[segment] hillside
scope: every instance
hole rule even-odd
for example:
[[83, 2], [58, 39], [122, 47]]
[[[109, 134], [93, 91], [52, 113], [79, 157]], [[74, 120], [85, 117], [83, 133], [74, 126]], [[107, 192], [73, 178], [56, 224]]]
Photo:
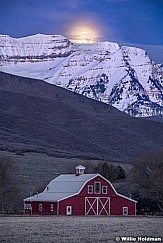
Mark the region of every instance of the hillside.
[[148, 117], [144, 117], [144, 119], [149, 120], [155, 121], [158, 122], [162, 122], [163, 124], [163, 116], [150, 116]]
[[14, 151], [30, 151], [44, 153], [60, 157], [73, 157], [106, 159], [119, 160], [125, 160], [132, 158], [145, 150], [150, 149], [157, 150], [163, 146], [163, 124], [159, 122], [148, 121], [138, 118], [133, 118], [106, 104], [96, 101], [47, 83], [43, 81], [19, 77], [0, 72], [0, 149]]

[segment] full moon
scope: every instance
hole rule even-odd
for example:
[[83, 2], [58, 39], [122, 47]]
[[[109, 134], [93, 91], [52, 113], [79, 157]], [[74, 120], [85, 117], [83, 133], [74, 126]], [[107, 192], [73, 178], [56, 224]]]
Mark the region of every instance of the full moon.
[[76, 23], [74, 26], [70, 27], [68, 32], [69, 38], [71, 42], [80, 43], [94, 43], [98, 41], [99, 37], [99, 33], [96, 28], [95, 26], [88, 24]]

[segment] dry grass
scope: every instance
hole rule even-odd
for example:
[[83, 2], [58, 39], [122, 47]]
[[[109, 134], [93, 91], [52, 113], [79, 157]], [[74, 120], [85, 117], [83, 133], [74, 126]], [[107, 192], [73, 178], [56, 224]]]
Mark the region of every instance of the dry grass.
[[27, 242], [49, 243], [53, 242], [62, 243], [66, 242], [69, 243], [73, 242], [77, 243], [80, 242], [84, 243], [91, 242], [116, 242], [116, 236], [130, 236], [135, 237], [142, 236], [159, 237], [163, 237], [162, 226], [162, 217], [77, 217], [73, 216], [67, 217], [66, 216], [60, 217], [56, 216], [48, 217], [17, 217], [0, 217], [0, 242], [8, 242], [12, 243]]

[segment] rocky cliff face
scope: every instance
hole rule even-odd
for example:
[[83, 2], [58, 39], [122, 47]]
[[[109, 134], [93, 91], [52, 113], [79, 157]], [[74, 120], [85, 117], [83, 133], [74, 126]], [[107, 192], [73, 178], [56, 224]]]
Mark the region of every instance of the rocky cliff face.
[[55, 59], [57, 57], [65, 57], [69, 55], [71, 50], [71, 44], [67, 39], [62, 36], [58, 35], [46, 35], [38, 34], [36, 35], [17, 39], [9, 37], [10, 36], [4, 35], [0, 35], [0, 45], [1, 43], [0, 49], [1, 65], [8, 65], [13, 63], [30, 62], [37, 62], [51, 60]]
[[72, 44], [69, 40], [62, 36], [58, 35], [45, 35], [37, 34], [37, 35], [16, 39], [2, 35], [0, 37], [0, 70], [2, 71], [21, 76], [42, 79], [50, 83], [57, 85], [75, 92], [111, 105], [131, 115], [140, 117], [145, 116], [163, 115], [163, 72], [160, 66], [151, 61], [145, 50], [137, 48], [124, 46], [120, 47], [117, 43], [103, 42], [92, 44]]

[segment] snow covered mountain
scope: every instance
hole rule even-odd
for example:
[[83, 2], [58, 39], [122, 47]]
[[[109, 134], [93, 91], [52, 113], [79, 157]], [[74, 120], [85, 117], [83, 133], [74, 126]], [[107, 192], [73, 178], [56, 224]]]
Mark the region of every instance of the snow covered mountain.
[[131, 115], [140, 117], [147, 116], [163, 115], [163, 71], [161, 66], [151, 61], [145, 50], [137, 48], [124, 46], [120, 47], [117, 43], [105, 42], [100, 42], [92, 44], [73, 44], [66, 38], [60, 35], [46, 35], [38, 34], [36, 35], [17, 39], [4, 35], [0, 35], [0, 71], [31, 78], [41, 79], [45, 81], [59, 86], [111, 105]]

